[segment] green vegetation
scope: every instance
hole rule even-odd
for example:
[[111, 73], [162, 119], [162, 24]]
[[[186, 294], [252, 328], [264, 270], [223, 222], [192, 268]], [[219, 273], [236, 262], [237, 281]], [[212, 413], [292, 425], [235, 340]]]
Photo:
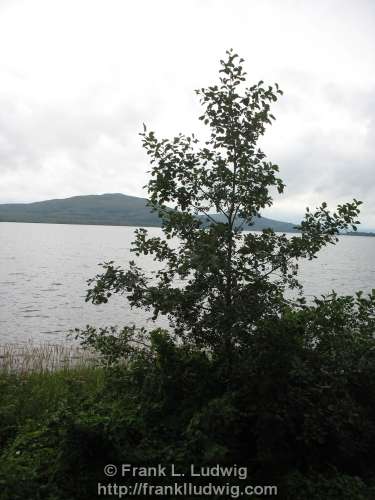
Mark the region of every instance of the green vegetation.
[[[187, 472], [191, 462], [197, 466], [220, 463], [224, 465], [239, 464], [247, 467], [251, 484], [277, 484], [279, 493], [277, 498], [292, 500], [354, 500], [371, 500], [375, 494], [372, 460], [375, 449], [375, 385], [374, 296], [371, 300], [331, 297], [310, 308], [297, 312], [287, 311], [278, 321], [264, 321], [249, 341], [247, 350], [238, 352], [229, 387], [227, 376], [221, 363], [210, 354], [187, 345], [177, 345], [167, 333], [159, 330], [150, 333], [150, 346], [141, 349], [128, 341], [137, 332], [95, 332], [83, 337], [85, 342], [102, 352], [104, 368], [66, 371], [49, 374], [0, 377], [1, 404], [0, 415], [0, 480], [2, 500], [41, 499], [96, 499], [96, 482], [108, 483], [102, 472], [106, 463], [150, 465], [174, 463], [178, 470]], [[125, 351], [128, 363], [121, 364]], [[233, 478], [234, 485], [243, 483]]]
[[[133, 307], [142, 307], [170, 318], [170, 330], [148, 330], [131, 327], [76, 330], [75, 335], [82, 347], [97, 352], [99, 367], [77, 371], [1, 378], [2, 403], [0, 417], [0, 484], [3, 500], [34, 499], [96, 499], [98, 483], [113, 483], [113, 478], [104, 478], [104, 464], [172, 465], [188, 479], [190, 465], [246, 466], [249, 485], [278, 485], [278, 498], [289, 500], [369, 500], [375, 498], [375, 476], [371, 462], [375, 451], [375, 290], [370, 296], [340, 297], [334, 293], [307, 304], [297, 278], [299, 259], [315, 259], [320, 249], [336, 242], [339, 232], [355, 228], [360, 202], [355, 200], [329, 212], [326, 203], [307, 213], [300, 226], [301, 235], [289, 238], [265, 228], [261, 234], [241, 234], [241, 222], [250, 223], [263, 208], [272, 204], [271, 190], [282, 192], [284, 187], [276, 167], [255, 144], [273, 118], [269, 106], [282, 93], [278, 87], [264, 87], [263, 82], [242, 90], [245, 74], [238, 56], [229, 50], [226, 61], [221, 61], [220, 84], [197, 91], [205, 110], [201, 118], [211, 129], [211, 137], [201, 145], [195, 137], [179, 135], [170, 141], [145, 130], [141, 135], [152, 164], [149, 198], [161, 219], [164, 237], [150, 237], [145, 229], [138, 229], [133, 246], [134, 255], [152, 254], [161, 267], [151, 275], [139, 268], [133, 260], [125, 270], [111, 262], [103, 263], [103, 272], [91, 280], [86, 300], [105, 304], [114, 293], [124, 294]], [[218, 482], [241, 486], [245, 483], [235, 477], [194, 479], [197, 483]], [[171, 477], [146, 478], [144, 482], [169, 485]], [[295, 299], [287, 298], [289, 290], [295, 290]], [[118, 484], [131, 484], [117, 477]], [[211, 215], [220, 212], [220, 221]]]
[[[79, 461], [86, 462], [87, 472], [93, 471], [93, 456], [88, 459], [89, 435], [80, 443], [80, 432], [84, 432], [84, 420], [87, 419], [93, 442], [95, 437], [95, 419], [100, 418], [90, 414], [92, 403], [104, 384], [103, 370], [91, 368], [76, 368], [54, 372], [22, 374], [8, 374], [0, 373], [0, 392], [1, 396], [0, 415], [0, 496], [1, 500], [36, 499], [90, 498], [90, 496], [82, 496], [82, 491], [77, 483], [78, 478], [73, 477], [81, 471], [75, 468]], [[77, 484], [77, 497], [74, 492], [74, 484]], [[69, 481], [69, 486], [64, 485]]]

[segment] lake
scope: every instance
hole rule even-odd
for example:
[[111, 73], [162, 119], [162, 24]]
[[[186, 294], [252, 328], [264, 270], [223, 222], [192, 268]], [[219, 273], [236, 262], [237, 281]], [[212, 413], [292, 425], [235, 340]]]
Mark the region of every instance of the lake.
[[[65, 340], [68, 330], [75, 327], [83, 327], [88, 324], [99, 326], [136, 324], [147, 327], [153, 326], [149, 313], [139, 310], [130, 309], [124, 297], [113, 296], [108, 304], [96, 305], [85, 303], [86, 281], [100, 271], [98, 264], [112, 259], [118, 264], [126, 266], [127, 262], [136, 257], [129, 251], [135, 227], [37, 224], [15, 223], [0, 223], [0, 343], [32, 341], [39, 342], [57, 342]], [[375, 286], [375, 237], [347, 237], [343, 236], [337, 245], [323, 249], [318, 259], [300, 264], [300, 279], [304, 286], [306, 295], [311, 296], [329, 292], [334, 289], [341, 294], [352, 294], [359, 289], [369, 293]], [[140, 266], [149, 269], [155, 265], [149, 256], [138, 259]], [[161, 235], [160, 228], [149, 228], [151, 235]], [[166, 321], [161, 319], [156, 324], [166, 326]]]

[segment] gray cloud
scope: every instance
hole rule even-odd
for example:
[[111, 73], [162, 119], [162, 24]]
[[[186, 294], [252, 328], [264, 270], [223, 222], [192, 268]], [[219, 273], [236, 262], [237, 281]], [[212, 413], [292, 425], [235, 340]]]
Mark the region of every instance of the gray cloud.
[[[293, 73], [288, 77], [293, 92], [278, 105], [279, 121], [271, 132], [271, 138], [265, 141], [272, 160], [280, 164], [282, 174], [287, 184], [286, 196], [279, 203], [284, 215], [298, 221], [306, 204], [315, 206], [324, 200], [330, 201], [332, 205], [350, 200], [354, 197], [364, 201], [361, 219], [367, 227], [375, 227], [375, 152], [373, 146], [375, 142], [375, 85], [369, 85], [364, 88], [345, 83], [327, 83], [316, 78], [307, 79], [307, 75]], [[269, 212], [275, 216], [275, 208]], [[304, 93], [306, 98], [300, 98]]]
[[306, 205], [315, 205], [324, 199], [333, 205], [355, 197], [365, 201], [362, 218], [364, 225], [375, 228], [375, 153], [375, 70], [373, 65], [375, 4], [369, 1], [344, 4], [338, 0], [310, 2], [286, 1], [210, 1], [154, 2], [143, 0], [133, 4], [110, 0], [68, 0], [62, 3], [56, 0], [0, 2], [0, 186], [0, 202], [29, 201], [87, 193], [116, 192], [143, 195], [142, 187], [147, 181], [147, 159], [142, 150], [138, 134], [144, 121], [162, 136], [199, 130], [199, 106], [193, 92], [195, 88], [217, 81], [218, 61], [228, 47], [233, 47], [245, 58], [249, 81], [278, 81], [286, 94], [275, 107], [276, 123], [267, 133], [261, 145], [271, 160], [279, 164], [287, 186], [286, 193], [267, 214], [298, 221]]

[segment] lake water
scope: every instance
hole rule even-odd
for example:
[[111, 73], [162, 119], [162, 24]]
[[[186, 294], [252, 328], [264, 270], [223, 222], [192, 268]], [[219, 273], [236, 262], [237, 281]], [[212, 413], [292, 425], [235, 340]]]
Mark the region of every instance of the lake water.
[[[131, 310], [123, 296], [113, 296], [108, 304], [94, 306], [84, 300], [87, 287], [86, 281], [100, 271], [98, 263], [110, 260], [125, 266], [134, 255], [129, 251], [135, 227], [0, 223], [0, 343], [13, 342], [23, 342], [31, 339], [37, 342], [55, 342], [64, 340], [69, 329], [89, 324], [98, 326], [135, 324], [148, 327], [153, 325], [148, 314], [140, 310]], [[300, 280], [304, 285], [306, 294], [310, 296], [327, 293], [333, 289], [342, 294], [352, 294], [359, 289], [369, 293], [375, 286], [375, 238], [359, 237], [341, 237], [337, 245], [323, 249], [318, 259], [301, 264]], [[151, 258], [143, 257], [137, 261], [141, 266], [149, 269], [154, 266]], [[154, 235], [161, 234], [161, 229], [150, 227], [149, 232]], [[165, 326], [166, 322], [158, 319], [158, 325]]]

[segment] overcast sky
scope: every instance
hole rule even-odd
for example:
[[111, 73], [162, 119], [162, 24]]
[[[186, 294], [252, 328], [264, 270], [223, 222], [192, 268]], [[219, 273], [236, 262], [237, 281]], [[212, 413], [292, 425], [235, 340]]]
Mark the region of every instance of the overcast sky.
[[271, 161], [280, 165], [281, 176], [287, 184], [285, 193], [265, 215], [295, 222], [299, 221], [307, 205], [314, 207], [324, 200], [332, 206], [356, 198], [365, 201], [361, 218], [364, 228], [375, 228], [375, 0], [321, 0], [195, 0], [0, 0], [0, 203], [33, 201], [77, 195], [113, 192], [145, 196], [142, 186], [147, 182], [147, 157], [143, 152], [138, 134], [144, 122], [159, 135], [169, 137], [181, 132], [198, 132], [200, 107], [193, 89], [217, 83], [220, 59], [231, 46], [244, 58], [250, 84], [262, 79], [267, 83], [278, 82], [285, 94], [274, 108], [277, 121], [266, 133], [262, 146]]

